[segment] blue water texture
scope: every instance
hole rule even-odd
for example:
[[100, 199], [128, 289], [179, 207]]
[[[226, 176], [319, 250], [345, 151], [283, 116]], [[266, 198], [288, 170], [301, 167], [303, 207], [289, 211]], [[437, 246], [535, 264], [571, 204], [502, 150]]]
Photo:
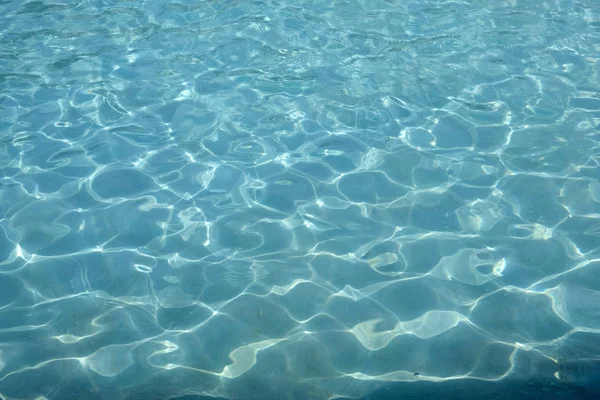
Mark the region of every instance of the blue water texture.
[[599, 398], [600, 376], [600, 2], [596, 0], [36, 0], [0, 1], [0, 400], [150, 400], [214, 398], [235, 400], [424, 399], [564, 399]]

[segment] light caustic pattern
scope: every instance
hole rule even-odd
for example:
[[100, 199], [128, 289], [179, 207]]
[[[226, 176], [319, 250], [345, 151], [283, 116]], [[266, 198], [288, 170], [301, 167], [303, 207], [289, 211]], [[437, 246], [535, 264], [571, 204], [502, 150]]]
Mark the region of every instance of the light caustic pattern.
[[516, 380], [568, 390], [600, 382], [600, 94], [600, 11], [596, 1], [344, 1], [82, 1], [4, 2], [0, 16], [0, 399], [163, 399], [190, 393], [230, 398], [317, 399], [363, 396], [391, 381], [413, 385]]

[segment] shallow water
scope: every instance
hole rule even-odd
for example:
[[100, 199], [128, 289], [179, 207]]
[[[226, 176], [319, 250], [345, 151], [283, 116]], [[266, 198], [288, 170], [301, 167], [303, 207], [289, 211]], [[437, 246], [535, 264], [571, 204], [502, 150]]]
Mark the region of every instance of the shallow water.
[[596, 0], [406, 1], [387, 0], [309, 1], [5, 1], [0, 4], [0, 399], [164, 399], [193, 394], [235, 399], [426, 398], [492, 398], [525, 390], [559, 397], [590, 395], [600, 383], [600, 9]]

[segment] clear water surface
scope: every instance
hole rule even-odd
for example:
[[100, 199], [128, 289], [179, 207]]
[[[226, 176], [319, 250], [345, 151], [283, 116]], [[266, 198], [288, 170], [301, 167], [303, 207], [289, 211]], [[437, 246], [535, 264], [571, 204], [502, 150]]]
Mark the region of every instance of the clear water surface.
[[163, 399], [193, 395], [240, 399], [315, 399], [395, 397], [499, 395], [524, 388], [563, 398], [590, 395], [600, 380], [600, 3], [595, 0], [402, 1], [398, 0], [211, 0], [78, 0], [4, 1], [0, 5], [0, 399]]

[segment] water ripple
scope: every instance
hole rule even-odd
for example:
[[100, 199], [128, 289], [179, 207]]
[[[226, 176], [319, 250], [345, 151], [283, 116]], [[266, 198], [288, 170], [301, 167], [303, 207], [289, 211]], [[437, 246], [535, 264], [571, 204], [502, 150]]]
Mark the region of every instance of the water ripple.
[[385, 395], [425, 397], [450, 393], [544, 393], [570, 398], [591, 395], [600, 381], [600, 175], [598, 54], [599, 8], [591, 1], [516, 2], [374, 1], [248, 2], [103, 2], [48, 3], [43, 1], [5, 2], [0, 6], [0, 286], [0, 399], [165, 399], [189, 395], [242, 399], [330, 399]]

